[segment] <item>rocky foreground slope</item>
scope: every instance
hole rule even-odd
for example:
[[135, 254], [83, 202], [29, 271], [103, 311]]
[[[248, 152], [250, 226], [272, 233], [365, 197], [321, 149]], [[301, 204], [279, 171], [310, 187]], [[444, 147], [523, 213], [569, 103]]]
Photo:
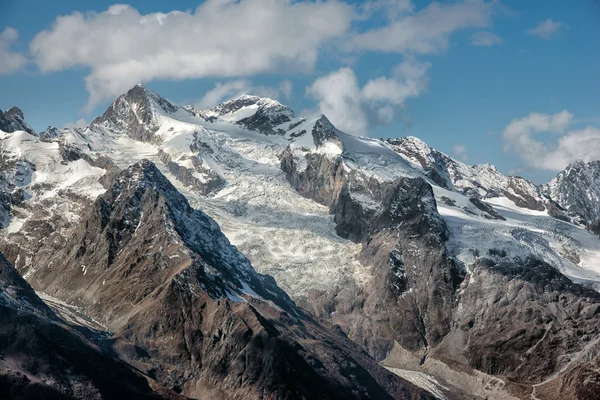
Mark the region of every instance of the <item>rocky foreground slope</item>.
[[0, 253], [0, 397], [4, 399], [113, 399], [128, 398], [151, 399], [180, 399], [179, 395], [160, 386], [155, 381], [96, 345], [88, 338], [93, 337], [94, 332], [80, 328], [75, 329], [64, 322], [37, 296], [33, 290]]
[[[305, 119], [277, 101], [244, 95], [209, 110], [181, 107], [138, 85], [118, 99], [86, 129], [49, 129], [39, 135], [22, 131], [2, 134], [2, 175], [6, 203], [0, 247], [35, 289], [66, 302], [111, 332], [110, 347], [121, 358], [164, 386], [191, 397], [253, 398], [303, 396], [307, 398], [381, 398], [576, 399], [594, 399], [599, 390], [600, 312], [600, 243], [594, 231], [594, 163], [570, 167], [547, 186], [539, 187], [523, 178], [504, 176], [491, 165], [467, 166], [412, 137], [384, 140], [352, 137], [336, 129], [324, 115]], [[383, 371], [371, 357], [395, 373], [424, 389], [420, 389]]]

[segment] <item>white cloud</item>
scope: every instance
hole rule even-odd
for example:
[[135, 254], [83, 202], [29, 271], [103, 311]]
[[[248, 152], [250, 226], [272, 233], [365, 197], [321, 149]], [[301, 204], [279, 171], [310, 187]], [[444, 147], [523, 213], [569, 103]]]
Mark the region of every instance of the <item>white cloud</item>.
[[526, 31], [526, 33], [537, 36], [544, 39], [549, 39], [558, 32], [563, 23], [554, 21], [551, 19], [546, 19], [548, 20], [540, 21], [537, 26]]
[[346, 33], [354, 16], [354, 8], [336, 0], [317, 2], [298, 2], [274, 0], [248, 0], [232, 1], [210, 0], [200, 5], [194, 12], [176, 11], [143, 15], [129, 5], [114, 5], [104, 12], [73, 13], [56, 19], [51, 29], [39, 33], [30, 44], [30, 49], [39, 68], [45, 72], [83, 66], [92, 70], [85, 80], [87, 89], [90, 94], [88, 109], [103, 100], [115, 97], [138, 82], [146, 82], [156, 79], [184, 79], [206, 77], [242, 77], [287, 68], [293, 70], [311, 70], [316, 62], [321, 45]]
[[[361, 90], [354, 72], [351, 68], [346, 67], [317, 79], [307, 90], [307, 94], [319, 102], [319, 111], [327, 116], [336, 127], [350, 134], [357, 135], [368, 135], [368, 129], [373, 123], [386, 124], [392, 121], [394, 117], [395, 109], [402, 107], [408, 98], [417, 96], [427, 88], [427, 72], [430, 67], [430, 63], [421, 63], [410, 57], [405, 61], [394, 68], [390, 77], [382, 76], [369, 80]], [[375, 113], [376, 121], [370, 121], [369, 114]]]
[[[567, 130], [573, 121], [573, 115], [566, 110], [553, 115], [536, 113], [532, 113], [523, 118], [513, 120], [502, 132], [505, 150], [513, 151], [518, 155], [529, 165], [535, 168], [558, 171], [563, 169], [570, 163], [577, 160], [590, 161], [600, 159], [600, 129], [591, 126], [578, 130]], [[550, 140], [541, 140], [534, 136], [543, 133], [551, 133], [555, 135]]]
[[24, 66], [27, 60], [22, 54], [10, 50], [11, 46], [18, 38], [18, 31], [10, 27], [6, 27], [4, 31], [0, 35], [0, 75], [10, 73], [20, 69]]
[[85, 119], [81, 118], [74, 122], [68, 122], [64, 124], [64, 128], [75, 128], [82, 129], [86, 128], [89, 124]]
[[279, 90], [284, 97], [284, 98], [289, 99], [292, 93], [293, 87], [293, 85], [291, 81], [286, 79], [281, 82], [279, 86]]
[[487, 3], [481, 0], [465, 0], [454, 3], [442, 4], [434, 2], [420, 11], [406, 15], [402, 14], [387, 26], [357, 35], [350, 46], [357, 49], [390, 52], [410, 52], [422, 54], [437, 53], [446, 50], [450, 35], [456, 31], [462, 29], [487, 26], [490, 22], [493, 3]]
[[319, 101], [319, 111], [327, 116], [337, 128], [347, 133], [357, 135], [362, 135], [366, 134], [368, 124], [366, 114], [362, 107], [361, 95], [356, 76], [354, 72], [351, 68], [345, 67], [315, 80], [311, 86], [307, 88], [306, 93], [310, 96]]
[[377, 114], [378, 122], [383, 125], [390, 124], [388, 123], [392, 122], [395, 116], [395, 112], [394, 107], [388, 104], [377, 109]]
[[205, 93], [202, 99], [194, 104], [194, 106], [203, 109], [212, 107], [222, 102], [243, 94], [255, 95], [263, 97], [268, 97], [274, 99], [278, 99], [282, 97], [289, 98], [292, 88], [292, 83], [288, 80], [283, 80], [277, 88], [265, 86], [257, 86], [253, 85], [252, 81], [247, 79], [241, 79], [225, 82], [216, 82], [214, 88]]
[[415, 6], [412, 0], [374, 0], [365, 2], [360, 9], [368, 19], [373, 13], [383, 12], [388, 19], [393, 20], [397, 18], [398, 16], [412, 12], [414, 10]]
[[487, 47], [495, 45], [504, 43], [502, 38], [490, 32], [482, 31], [474, 34], [470, 37], [472, 45], [477, 46], [485, 46]]
[[395, 67], [391, 78], [384, 77], [380, 77], [370, 80], [362, 90], [362, 95], [365, 100], [376, 102], [388, 102], [397, 106], [402, 106], [407, 98], [419, 95], [426, 87], [428, 82], [427, 77], [427, 72], [432, 65], [429, 63], [421, 63], [412, 58], [408, 58], [407, 60]]
[[454, 145], [453, 147], [453, 151], [454, 155], [462, 161], [467, 161], [468, 157], [467, 152], [467, 148], [463, 145]]

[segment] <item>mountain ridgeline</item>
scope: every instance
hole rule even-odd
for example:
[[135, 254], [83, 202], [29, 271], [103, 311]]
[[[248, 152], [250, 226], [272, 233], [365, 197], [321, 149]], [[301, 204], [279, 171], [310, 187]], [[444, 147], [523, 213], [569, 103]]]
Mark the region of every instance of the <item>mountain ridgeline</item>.
[[1, 310], [0, 395], [9, 398], [375, 399], [595, 399], [600, 388], [600, 211], [597, 202], [600, 179], [600, 162], [574, 162], [547, 185], [538, 186], [524, 178], [506, 176], [490, 165], [467, 166], [413, 137], [381, 139], [351, 136], [337, 129], [324, 115], [303, 118], [275, 100], [244, 95], [205, 110], [179, 106], [138, 84], [120, 97], [86, 128], [49, 128], [37, 135], [17, 107], [0, 114], [0, 217], [0, 306]]

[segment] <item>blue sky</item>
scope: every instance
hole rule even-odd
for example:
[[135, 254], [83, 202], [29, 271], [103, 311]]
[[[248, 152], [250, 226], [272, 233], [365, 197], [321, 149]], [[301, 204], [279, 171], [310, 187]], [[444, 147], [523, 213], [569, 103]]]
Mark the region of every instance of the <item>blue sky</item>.
[[[378, 137], [417, 136], [438, 149], [472, 164], [488, 162], [497, 166], [502, 172], [519, 174], [540, 183], [548, 180], [573, 159], [600, 159], [600, 2], [594, 0], [496, 1], [469, 0], [440, 2], [400, 0], [343, 3], [332, 1], [294, 5], [270, 0], [212, 1], [205, 4], [195, 1], [131, 1], [128, 7], [110, 7], [116, 3], [105, 1], [49, 1], [7, 0], [0, 7], [0, 110], [18, 105], [36, 131], [81, 120], [90, 121], [118, 95], [139, 81], [174, 102], [207, 105], [245, 91], [274, 97], [301, 113], [323, 112], [339, 127], [352, 133]], [[168, 13], [178, 9], [184, 14], [156, 17], [157, 12]], [[79, 11], [84, 13], [80, 18], [56, 19]]]

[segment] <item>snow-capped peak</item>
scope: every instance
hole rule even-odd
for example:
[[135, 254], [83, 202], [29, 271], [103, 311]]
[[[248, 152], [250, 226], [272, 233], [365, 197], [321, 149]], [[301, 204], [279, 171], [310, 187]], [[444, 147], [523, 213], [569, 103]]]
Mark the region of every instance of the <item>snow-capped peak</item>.
[[174, 105], [166, 99], [154, 92], [138, 84], [115, 100], [109, 107], [102, 116], [95, 118], [90, 125], [89, 129], [93, 132], [104, 132], [117, 133], [126, 132], [131, 137], [137, 140], [148, 142], [154, 140], [153, 135], [159, 128], [159, 124], [158, 119], [159, 115], [170, 115], [176, 113], [180, 108]]

